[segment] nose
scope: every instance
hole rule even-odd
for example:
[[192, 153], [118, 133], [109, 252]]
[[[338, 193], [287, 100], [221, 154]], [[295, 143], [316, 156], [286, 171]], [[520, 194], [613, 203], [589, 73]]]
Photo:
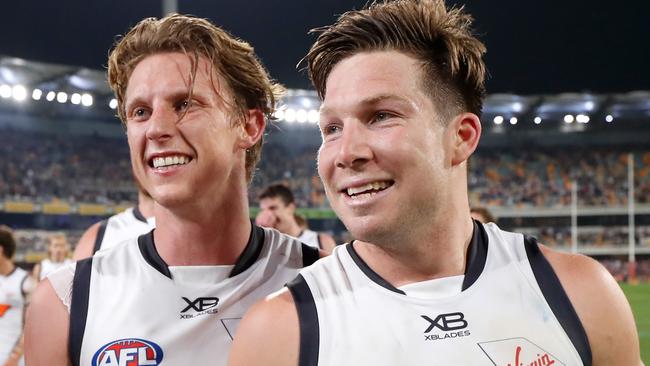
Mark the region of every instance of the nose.
[[365, 165], [368, 161], [372, 159], [373, 153], [366, 132], [366, 128], [363, 123], [355, 122], [351, 122], [346, 125], [343, 130], [335, 163], [338, 168], [348, 168], [357, 169]]
[[151, 140], [164, 141], [168, 140], [173, 136], [179, 116], [173, 110], [169, 110], [166, 108], [158, 108], [153, 111], [149, 121], [149, 125], [146, 133], [147, 139]]

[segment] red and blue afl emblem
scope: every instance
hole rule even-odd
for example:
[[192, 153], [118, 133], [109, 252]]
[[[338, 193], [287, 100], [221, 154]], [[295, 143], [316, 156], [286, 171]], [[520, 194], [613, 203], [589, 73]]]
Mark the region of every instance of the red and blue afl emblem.
[[159, 366], [163, 358], [163, 352], [160, 346], [150, 341], [134, 338], [130, 338], [113, 341], [101, 347], [95, 354], [92, 359], [91, 366]]

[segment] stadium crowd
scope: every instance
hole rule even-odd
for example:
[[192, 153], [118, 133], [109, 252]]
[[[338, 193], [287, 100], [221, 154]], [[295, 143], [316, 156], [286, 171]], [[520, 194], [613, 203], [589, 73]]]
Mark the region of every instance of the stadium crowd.
[[[4, 128], [0, 130], [0, 153], [9, 158], [0, 161], [0, 197], [4, 200], [29, 200], [39, 203], [61, 200], [73, 203], [81, 202], [107, 204], [134, 202], [136, 198], [125, 140], [114, 138], [47, 134], [42, 132], [30, 132]], [[471, 160], [469, 182], [472, 201], [488, 207], [567, 207], [571, 200], [571, 180], [578, 181], [578, 204], [588, 206], [619, 206], [627, 204], [627, 152], [611, 150], [560, 150], [510, 151], [485, 149], [479, 151]], [[282, 181], [290, 186], [296, 197], [298, 207], [328, 208], [323, 188], [316, 171], [316, 146], [292, 151], [280, 144], [266, 144], [250, 192], [251, 202], [255, 203], [260, 189], [272, 182]], [[636, 151], [635, 156], [635, 195], [637, 204], [650, 204], [650, 151]]]

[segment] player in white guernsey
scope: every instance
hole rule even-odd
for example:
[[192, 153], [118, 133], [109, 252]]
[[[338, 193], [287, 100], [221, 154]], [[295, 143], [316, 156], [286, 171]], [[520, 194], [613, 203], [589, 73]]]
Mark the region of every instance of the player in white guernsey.
[[260, 211], [256, 218], [256, 223], [261, 226], [274, 228], [286, 234], [290, 235], [315, 248], [320, 249], [327, 253], [331, 253], [336, 245], [335, 241], [330, 235], [313, 231], [303, 227], [296, 221], [296, 206], [293, 194], [289, 188], [283, 184], [273, 184], [264, 188], [258, 196], [260, 207]]
[[70, 247], [67, 238], [65, 234], [57, 232], [58, 233], [52, 233], [48, 238], [48, 257], [34, 266], [33, 273], [34, 278], [38, 281], [42, 280], [50, 273], [59, 268], [71, 263], [73, 261], [68, 258], [70, 250]]
[[138, 194], [138, 204], [97, 223], [88, 228], [81, 237], [75, 249], [73, 259], [78, 260], [83, 259], [88, 257], [100, 250], [110, 248], [128, 239], [135, 238], [152, 230], [155, 226], [155, 219], [153, 216], [153, 201], [149, 194], [143, 189], [139, 187]]
[[155, 201], [153, 211], [157, 227], [149, 233], [96, 254], [50, 275], [39, 287], [28, 310], [25, 337], [27, 362], [31, 365], [156, 365], [225, 364], [230, 350], [231, 339], [242, 315], [251, 304], [279, 288], [296, 276], [300, 267], [318, 258], [318, 252], [279, 232], [256, 227], [250, 222], [247, 188], [260, 152], [266, 121], [272, 114], [281, 88], [274, 84], [248, 44], [233, 37], [207, 20], [175, 14], [161, 19], [148, 18], [139, 23], [117, 43], [109, 58], [108, 78], [118, 100], [118, 113], [125, 124], [135, 178]]
[[34, 281], [28, 272], [16, 266], [12, 260], [16, 249], [16, 244], [12, 230], [0, 224], [0, 365], [21, 365], [23, 353], [23, 315], [30, 294], [34, 286]]
[[311, 79], [323, 100], [319, 123], [323, 139], [318, 156], [318, 170], [332, 207], [357, 241], [336, 248], [333, 254], [308, 268], [285, 289], [254, 306], [241, 323], [233, 347], [230, 365], [387, 365], [640, 365], [639, 344], [632, 313], [621, 289], [605, 269], [589, 257], [559, 253], [536, 243], [534, 239], [500, 230], [493, 224], [483, 225], [470, 219], [467, 185], [467, 162], [477, 145], [481, 134], [480, 115], [484, 91], [484, 45], [470, 34], [471, 17], [458, 8], [447, 10], [442, 0], [398, 0], [374, 3], [363, 10], [344, 13], [333, 26], [324, 28], [307, 56]]

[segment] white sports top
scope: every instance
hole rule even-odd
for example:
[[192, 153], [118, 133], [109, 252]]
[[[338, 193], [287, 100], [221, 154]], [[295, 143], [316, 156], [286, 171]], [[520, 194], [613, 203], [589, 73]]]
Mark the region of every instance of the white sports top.
[[542, 254], [534, 238], [503, 231], [493, 224], [482, 225], [475, 221], [474, 236], [468, 249], [465, 275], [415, 283], [397, 289], [374, 272], [356, 253], [353, 244], [337, 247], [332, 255], [301, 271], [301, 276], [288, 285], [296, 303], [301, 329], [300, 366], [313, 365], [495, 365], [504, 366], [591, 365], [591, 353], [585, 332], [554, 271]]
[[137, 205], [136, 207], [129, 208], [102, 221], [96, 237], [93, 253], [108, 248], [115, 246], [125, 240], [137, 237], [152, 230], [155, 226], [155, 217], [145, 218], [139, 210]]
[[318, 259], [318, 252], [292, 238], [277, 231], [254, 226], [247, 246], [235, 265], [209, 266], [168, 266], [157, 253], [154, 243], [154, 231], [123, 243], [107, 251], [100, 251], [90, 258], [78, 262], [75, 270], [71, 267], [51, 275], [50, 280], [64, 304], [72, 297], [70, 307], [70, 358], [74, 365], [126, 365], [128, 361], [138, 360], [132, 365], [188, 365], [197, 364], [226, 365], [233, 335], [243, 315], [252, 304], [279, 289], [297, 275], [299, 269]]
[[55, 262], [49, 259], [45, 259], [40, 262], [40, 267], [39, 280], [43, 280], [48, 274], [60, 268], [73, 262], [73, 260], [67, 258], [60, 262]]
[[13, 271], [5, 276], [0, 274], [0, 364], [4, 364], [22, 334], [23, 322], [23, 313], [26, 302], [26, 282], [29, 278], [28, 272], [16, 266]]
[[304, 229], [298, 237], [299, 240], [306, 244], [318, 249], [322, 249], [321, 248], [319, 233], [308, 229]]

